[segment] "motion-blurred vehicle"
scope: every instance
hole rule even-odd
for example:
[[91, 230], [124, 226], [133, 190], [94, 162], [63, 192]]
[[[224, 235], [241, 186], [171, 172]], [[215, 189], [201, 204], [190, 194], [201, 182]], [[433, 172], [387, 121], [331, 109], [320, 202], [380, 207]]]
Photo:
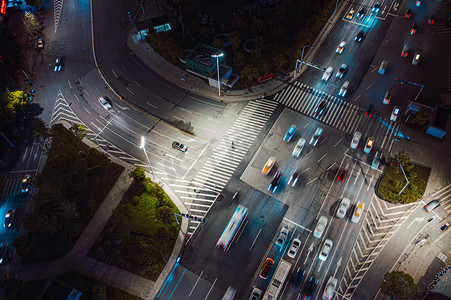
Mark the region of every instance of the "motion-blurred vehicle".
[[417, 7], [421, 6], [422, 0], [416, 0], [416, 5]]
[[314, 113], [318, 113], [316, 114], [321, 115], [323, 113], [327, 103], [326, 104], [326, 100], [322, 100], [315, 109]]
[[269, 192], [271, 189], [272, 193], [275, 193], [280, 183], [283, 176], [283, 173], [279, 171], [277, 172], [276, 172], [273, 178], [273, 179], [267, 189]]
[[342, 64], [338, 71], [337, 70], [336, 77], [341, 78], [342, 78], [347, 70], [347, 66], [346, 64]]
[[407, 57], [409, 49], [407, 45], [404, 45], [402, 50], [401, 57]]
[[390, 91], [387, 91], [384, 97], [383, 104], [387, 104], [386, 105], [390, 103], [392, 95], [391, 95]]
[[344, 50], [346, 46], [346, 41], [342, 41], [339, 45], [336, 50], [336, 54], [337, 53], [341, 54]]
[[99, 97], [98, 100], [101, 105], [107, 110], [109, 110], [113, 107], [112, 106], [110, 102], [109, 98]]
[[14, 220], [15, 212], [15, 210], [14, 209], [10, 209], [5, 215], [5, 219], [4, 226], [8, 228], [10, 228], [11, 227]]
[[395, 106], [391, 114], [390, 120], [392, 121], [396, 121], [399, 114], [400, 110], [397, 106]]
[[290, 142], [295, 133], [297, 129], [297, 126], [295, 125], [291, 125], [289, 129], [287, 131], [285, 135], [283, 140], [286, 142]]
[[290, 248], [287, 253], [287, 256], [291, 258], [295, 258], [296, 255], [300, 247], [301, 243], [301, 241], [299, 239], [295, 238], [292, 242]]
[[172, 144], [172, 148], [176, 149], [183, 152], [186, 152], [188, 148], [188, 146], [176, 141], [175, 140]]
[[0, 264], [5, 263], [7, 259], [8, 253], [8, 246], [6, 241], [0, 243]]
[[361, 20], [365, 15], [366, 12], [364, 8], [362, 8], [357, 12], [356, 17]]
[[293, 156], [298, 158], [300, 155], [305, 145], [306, 141], [304, 138], [300, 138], [295, 146], [293, 150], [292, 155]]
[[315, 279], [312, 275], [305, 287], [303, 294], [303, 300], [310, 300], [313, 296], [317, 287], [318, 283], [319, 283], [319, 279]]
[[417, 66], [420, 58], [420, 55], [417, 51], [414, 56], [412, 61], [412, 65], [416, 66], [416, 64]]
[[415, 32], [416, 34], [416, 32], [418, 28], [418, 26], [416, 22], [414, 22], [411, 29], [410, 33], [412, 36]]
[[338, 282], [338, 280], [332, 276], [330, 276], [326, 284], [322, 299], [327, 300], [331, 300], [336, 287]]
[[318, 238], [322, 238], [321, 237], [324, 231], [328, 221], [328, 218], [325, 216], [321, 216], [318, 221], [314, 231], [314, 237]]
[[54, 72], [58, 72], [61, 71], [62, 65], [61, 58], [56, 58], [54, 69]]
[[364, 38], [364, 31], [362, 30], [360, 31], [359, 31], [355, 38], [355, 41], [358, 42], [362, 42]]
[[267, 279], [268, 276], [274, 264], [274, 260], [271, 258], [267, 258], [263, 266], [259, 276], [263, 279]]
[[276, 159], [274, 156], [271, 156], [268, 160], [266, 164], [265, 165], [262, 170], [262, 174], [265, 175], [269, 174], [269, 173], [273, 167], [275, 163]]
[[372, 148], [374, 143], [374, 139], [373, 137], [369, 137], [365, 146], [364, 151], [364, 152], [369, 154]]
[[405, 18], [409, 19], [411, 16], [411, 10], [412, 9], [408, 8], [405, 13], [404, 16]]
[[362, 135], [362, 133], [358, 131], [356, 131], [351, 142], [350, 148], [355, 149], [356, 149], [358, 145]]
[[300, 176], [301, 172], [300, 173], [300, 168], [296, 168], [295, 170], [290, 177], [290, 178], [287, 184], [292, 186], [293, 187], [295, 186]]
[[342, 185], [347, 176], [348, 172], [348, 168], [344, 167], [346, 168], [342, 168], [339, 172], [336, 180], [337, 184], [338, 182]]
[[30, 174], [26, 174], [22, 180], [21, 187], [21, 192], [23, 193], [27, 193], [29, 190], [29, 185], [31, 184], [31, 180], [32, 178]]
[[433, 211], [435, 209], [440, 206], [440, 200], [436, 199], [429, 202], [429, 203], [424, 206], [424, 209], [429, 213]]
[[322, 132], [322, 128], [318, 127], [315, 132], [315, 133], [310, 140], [310, 145], [315, 146], [316, 146], [317, 143], [320, 137]]
[[333, 72], [333, 67], [331, 66], [329, 66], [324, 73], [322, 77], [322, 80], [327, 81], [328, 81], [331, 76]]
[[337, 218], [342, 219], [344, 218], [350, 206], [350, 199], [345, 197], [342, 198], [344, 199], [342, 199], [339, 207], [337, 211], [336, 216]]
[[380, 2], [376, 2], [374, 6], [372, 8], [372, 12], [376, 13], [377, 14], [380, 10], [381, 7], [381, 3]]
[[384, 75], [386, 71], [388, 65], [388, 61], [384, 60], [381, 63], [381, 64], [378, 71], [379, 74]]
[[318, 257], [319, 257], [320, 260], [325, 261], [326, 261], [331, 250], [333, 246], [333, 244], [332, 240], [328, 239], [327, 238], [324, 242], [324, 243]]
[[300, 267], [299, 267], [296, 272], [295, 275], [292, 280], [290, 287], [293, 290], [297, 291], [303, 278], [305, 274], [305, 270], [300, 269]]
[[348, 90], [349, 85], [349, 81], [345, 81], [339, 91], [339, 96], [340, 96], [344, 97], [346, 94]]

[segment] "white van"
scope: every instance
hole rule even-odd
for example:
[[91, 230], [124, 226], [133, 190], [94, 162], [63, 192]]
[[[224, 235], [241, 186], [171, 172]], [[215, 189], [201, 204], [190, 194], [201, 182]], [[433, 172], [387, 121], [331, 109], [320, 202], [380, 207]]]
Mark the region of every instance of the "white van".
[[360, 219], [362, 214], [363, 214], [364, 207], [364, 203], [361, 201], [359, 201], [356, 206], [353, 214], [351, 220], [351, 222], [356, 223], [358, 223]]

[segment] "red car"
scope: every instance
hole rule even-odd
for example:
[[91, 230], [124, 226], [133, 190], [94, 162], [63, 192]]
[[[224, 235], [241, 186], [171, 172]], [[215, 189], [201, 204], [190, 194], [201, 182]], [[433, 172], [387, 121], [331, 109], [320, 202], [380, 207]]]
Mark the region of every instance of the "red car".
[[344, 168], [342, 169], [341, 169], [337, 177], [336, 181], [337, 183], [340, 182], [340, 184], [344, 184], [343, 183], [348, 174], [348, 168]]

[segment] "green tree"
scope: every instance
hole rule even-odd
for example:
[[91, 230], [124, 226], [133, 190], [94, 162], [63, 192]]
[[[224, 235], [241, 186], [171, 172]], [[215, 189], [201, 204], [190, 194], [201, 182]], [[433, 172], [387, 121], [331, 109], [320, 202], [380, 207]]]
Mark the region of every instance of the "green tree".
[[255, 81], [259, 76], [259, 71], [257, 67], [251, 65], [247, 65], [241, 70], [240, 75], [243, 79], [246, 79], [247, 84], [249, 84]]
[[85, 137], [87, 133], [86, 132], [86, 127], [83, 125], [76, 123], [70, 128], [70, 130], [79, 141], [80, 141]]
[[5, 122], [9, 123], [13, 123], [16, 119], [18, 114], [24, 110], [27, 106], [28, 102], [26, 93], [22, 91], [14, 91], [12, 92], [4, 92], [1, 99], [0, 104], [0, 116]]
[[237, 50], [241, 48], [242, 41], [241, 39], [240, 32], [238, 31], [233, 31], [229, 36], [231, 45], [233, 50], [236, 52]]
[[393, 271], [391, 272], [387, 272], [384, 276], [384, 280], [380, 286], [381, 292], [390, 297], [397, 300], [401, 300], [405, 299], [407, 300], [411, 299], [417, 293], [419, 289], [411, 275], [408, 274], [401, 271]]
[[146, 179], [145, 172], [144, 170], [138, 167], [131, 172], [129, 176], [135, 180], [136, 182], [140, 183], [144, 183]]
[[172, 218], [174, 217], [173, 212], [171, 208], [167, 206], [162, 206], [157, 209], [157, 213], [156, 214], [159, 219], [166, 223], [170, 223]]
[[[40, 22], [38, 18], [32, 12], [28, 11], [26, 11], [24, 15], [24, 22], [26, 29], [26, 31], [30, 33], [32, 35], [37, 35], [41, 33], [42, 31], [42, 27]], [[40, 0], [35, 0], [38, 1]], [[41, 3], [42, 5], [42, 0]]]
[[36, 137], [41, 137], [45, 140], [46, 140], [52, 136], [52, 132], [51, 130], [45, 123], [42, 119], [35, 119], [34, 121], [34, 125], [35, 129], [33, 133], [33, 136]]
[[432, 114], [432, 113], [429, 109], [422, 107], [421, 107], [419, 111], [414, 117], [411, 121], [412, 124], [417, 124], [421, 126], [426, 126], [429, 121]]

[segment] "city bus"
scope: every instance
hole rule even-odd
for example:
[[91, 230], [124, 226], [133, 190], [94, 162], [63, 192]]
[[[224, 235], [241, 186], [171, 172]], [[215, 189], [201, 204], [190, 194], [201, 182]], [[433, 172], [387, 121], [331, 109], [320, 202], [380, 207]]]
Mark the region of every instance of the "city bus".
[[292, 265], [288, 262], [282, 259], [281, 259], [279, 264], [269, 285], [262, 299], [265, 300], [276, 300], [281, 290], [290, 271]]
[[248, 212], [247, 208], [241, 205], [238, 205], [234, 213], [229, 221], [227, 225], [217, 242], [215, 247], [221, 247], [225, 253], [227, 252], [231, 245], [237, 233], [240, 229], [246, 218]]

